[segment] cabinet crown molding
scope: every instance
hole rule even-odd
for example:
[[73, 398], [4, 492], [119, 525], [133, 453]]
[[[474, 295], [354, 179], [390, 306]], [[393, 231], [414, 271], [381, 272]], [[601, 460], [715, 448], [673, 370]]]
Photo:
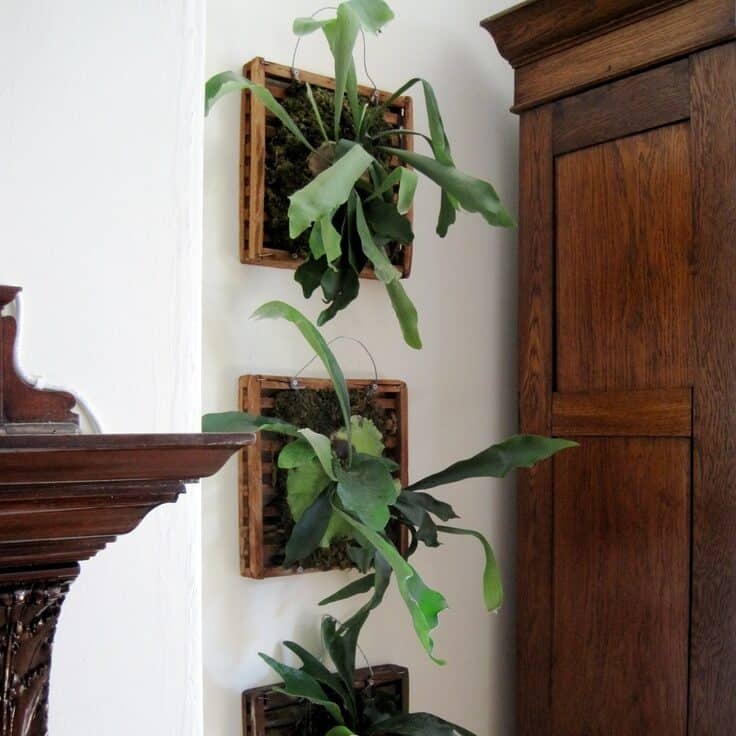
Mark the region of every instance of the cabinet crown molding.
[[687, 55], [699, 50], [731, 40], [736, 36], [736, 4], [730, 0], [576, 0], [530, 0], [481, 22], [494, 39], [500, 53], [515, 68], [515, 96], [512, 111], [520, 112]]
[[692, 0], [594, 0], [582, 3], [578, 0], [528, 0], [488, 18], [480, 23], [492, 36], [501, 55], [515, 68], [537, 59], [547, 56], [587, 38], [592, 38]]

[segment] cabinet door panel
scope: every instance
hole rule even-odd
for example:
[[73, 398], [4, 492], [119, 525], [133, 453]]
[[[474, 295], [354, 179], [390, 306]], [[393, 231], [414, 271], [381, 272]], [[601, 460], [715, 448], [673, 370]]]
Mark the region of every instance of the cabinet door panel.
[[559, 736], [599, 735], [640, 736], [647, 734], [678, 736], [686, 733], [690, 534], [690, 440], [669, 438], [585, 438], [578, 451], [560, 455], [555, 461], [554, 480], [553, 654], [552, 691], [553, 733]]
[[692, 244], [692, 198], [690, 180], [689, 124], [679, 123], [584, 149], [556, 158], [557, 366], [557, 390], [578, 391], [683, 387], [692, 383], [689, 365], [690, 255]]

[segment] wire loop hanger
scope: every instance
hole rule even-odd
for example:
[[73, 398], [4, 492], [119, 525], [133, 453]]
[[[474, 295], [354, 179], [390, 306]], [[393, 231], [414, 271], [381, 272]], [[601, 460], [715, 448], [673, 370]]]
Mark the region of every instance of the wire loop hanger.
[[[378, 373], [376, 361], [365, 344], [356, 338], [348, 336], [337, 336], [327, 342], [328, 346], [340, 340], [345, 340], [353, 342], [359, 345], [367, 355], [370, 360], [372, 365], [374, 379], [369, 391], [374, 392], [378, 391]], [[319, 356], [315, 353], [306, 364], [296, 372], [290, 380], [290, 387], [295, 390], [301, 388], [298, 378]]]
[[[371, 102], [376, 105], [379, 100], [379, 91], [377, 85], [369, 72], [367, 60], [367, 44], [365, 31], [361, 27], [360, 32], [362, 37], [363, 47], [363, 69], [366, 76], [373, 88], [371, 96]], [[302, 36], [298, 36], [292, 56], [290, 71], [294, 80], [299, 81], [300, 76], [299, 71], [296, 66], [296, 59], [302, 40]], [[324, 6], [313, 13], [309, 18], [314, 18], [321, 13], [329, 10], [338, 11], [337, 6]]]

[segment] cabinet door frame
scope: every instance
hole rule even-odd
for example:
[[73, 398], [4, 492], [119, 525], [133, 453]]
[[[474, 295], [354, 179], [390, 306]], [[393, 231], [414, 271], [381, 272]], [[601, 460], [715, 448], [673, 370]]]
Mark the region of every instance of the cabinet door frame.
[[[673, 408], [666, 402], [679, 397], [650, 396], [652, 420], [673, 424], [657, 431], [693, 438], [688, 724], [688, 736], [727, 736], [736, 720], [736, 534], [736, 234], [736, 43], [728, 42], [568, 97], [527, 110], [520, 115], [520, 261], [519, 306], [520, 424], [523, 432], [551, 434], [571, 418], [558, 415], [560, 397], [555, 398], [555, 156], [689, 119], [693, 192], [692, 331], [689, 347], [693, 362], [691, 403]], [[518, 668], [517, 723], [520, 736], [555, 736], [552, 722], [553, 592], [553, 464], [548, 463], [520, 474], [518, 501]], [[626, 425], [627, 417], [610, 409], [605, 421]], [[581, 432], [580, 417], [566, 404], [577, 422], [576, 431]]]

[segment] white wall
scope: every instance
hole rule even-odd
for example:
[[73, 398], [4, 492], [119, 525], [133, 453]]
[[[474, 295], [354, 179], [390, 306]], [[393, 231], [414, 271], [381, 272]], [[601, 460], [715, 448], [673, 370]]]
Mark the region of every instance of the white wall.
[[[406, 285], [419, 307], [425, 349], [414, 353], [403, 343], [382, 287], [365, 281], [358, 301], [326, 328], [327, 335], [349, 334], [365, 341], [373, 352], [383, 377], [406, 379], [410, 389], [410, 475], [416, 479], [515, 431], [516, 256], [515, 234], [489, 229], [479, 217], [463, 215], [445, 242], [434, 236], [438, 196], [432, 184], [422, 182], [415, 209], [416, 242], [413, 274]], [[514, 210], [516, 196], [516, 120], [507, 112], [512, 96], [512, 73], [477, 22], [510, 2], [393, 0], [398, 17], [378, 39], [369, 39], [369, 68], [380, 87], [391, 90], [412, 76], [425, 76], [436, 86], [458, 165], [493, 181]], [[460, 539], [415, 558], [428, 583], [444, 592], [453, 608], [442, 616], [436, 651], [450, 661], [444, 669], [431, 665], [416, 642], [408, 615], [395, 593], [371, 619], [363, 643], [373, 664], [390, 661], [411, 667], [413, 708], [437, 712], [483, 735], [506, 736], [513, 733], [514, 607], [511, 600], [498, 617], [485, 614], [480, 593], [481, 555], [474, 542]], [[204, 402], [207, 411], [234, 408], [238, 375], [256, 372], [286, 374], [304, 364], [310, 353], [290, 325], [248, 322], [251, 311], [267, 299], [283, 298], [315, 318], [320, 301], [305, 302], [290, 272], [239, 264], [237, 214], [239, 101], [234, 98], [221, 101], [205, 123]], [[205, 729], [208, 734], [240, 734], [240, 691], [274, 679], [257, 657], [257, 651], [283, 656], [278, 641], [290, 638], [315, 646], [320, 612], [315, 603], [347, 581], [345, 572], [258, 582], [240, 578], [238, 570], [236, 468], [207, 483], [204, 506], [204, 615]], [[237, 0], [208, 0], [207, 74], [239, 67], [254, 55], [289, 64], [293, 47], [290, 25], [294, 16], [310, 14], [321, 4], [312, 0], [282, 0], [272, 3]], [[445, 490], [467, 523], [487, 532], [494, 543], [513, 598], [514, 482], [481, 481]], [[332, 65], [324, 45], [316, 35], [303, 43], [297, 66], [329, 74]], [[356, 347], [339, 346], [339, 356], [349, 376], [368, 375], [366, 360]], [[418, 127], [427, 129], [422, 104], [416, 104]]]
[[[1, 282], [25, 286], [25, 368], [54, 382], [78, 386], [98, 411], [107, 431], [185, 431], [197, 428], [200, 409], [202, 67], [204, 43], [204, 0], [130, 0], [120, 3], [91, 0], [10, 0], [2, 3], [0, 26], [0, 236]], [[137, 531], [85, 563], [64, 607], [55, 649], [50, 729], [54, 736], [201, 735], [201, 555], [199, 490], [194, 488], [186, 500], [153, 513]]]

